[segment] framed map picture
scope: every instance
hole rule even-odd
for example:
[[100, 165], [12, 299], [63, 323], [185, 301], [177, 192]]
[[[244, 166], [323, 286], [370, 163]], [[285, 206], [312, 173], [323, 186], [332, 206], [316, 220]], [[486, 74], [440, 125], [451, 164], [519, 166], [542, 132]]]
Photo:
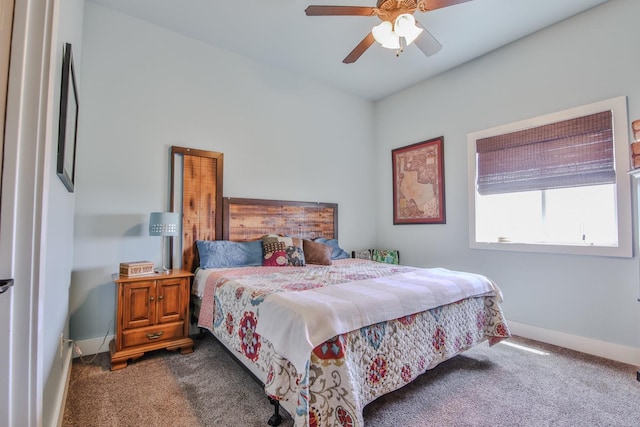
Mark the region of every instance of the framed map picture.
[[446, 224], [445, 209], [443, 136], [392, 150], [393, 184], [393, 218], [394, 224]]

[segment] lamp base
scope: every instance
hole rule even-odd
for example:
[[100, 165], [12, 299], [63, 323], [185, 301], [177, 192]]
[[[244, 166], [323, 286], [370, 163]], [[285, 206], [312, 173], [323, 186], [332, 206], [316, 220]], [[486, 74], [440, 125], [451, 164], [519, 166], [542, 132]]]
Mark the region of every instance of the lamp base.
[[158, 274], [167, 274], [171, 273], [172, 270], [163, 266], [162, 268], [154, 270]]

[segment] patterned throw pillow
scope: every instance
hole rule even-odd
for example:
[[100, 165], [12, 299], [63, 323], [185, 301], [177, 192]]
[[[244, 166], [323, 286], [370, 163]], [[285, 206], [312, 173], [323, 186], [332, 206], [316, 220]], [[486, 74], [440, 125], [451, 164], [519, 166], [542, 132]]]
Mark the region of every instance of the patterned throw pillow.
[[372, 253], [370, 249], [366, 249], [364, 250], [358, 250], [352, 251], [352, 257], [355, 258], [361, 259], [372, 260]]
[[372, 249], [372, 260], [385, 263], [392, 264], [399, 264], [399, 250], [390, 250]]
[[263, 258], [262, 266], [305, 266], [305, 261], [301, 239], [275, 235], [267, 235], [262, 238]]

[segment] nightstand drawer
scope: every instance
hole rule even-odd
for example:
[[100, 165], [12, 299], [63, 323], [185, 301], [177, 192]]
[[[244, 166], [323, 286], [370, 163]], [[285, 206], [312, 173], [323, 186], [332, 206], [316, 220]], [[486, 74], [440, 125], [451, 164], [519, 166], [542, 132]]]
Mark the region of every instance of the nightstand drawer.
[[123, 332], [123, 348], [140, 345], [183, 337], [184, 335], [184, 322], [180, 322], [162, 325], [146, 328], [142, 328]]

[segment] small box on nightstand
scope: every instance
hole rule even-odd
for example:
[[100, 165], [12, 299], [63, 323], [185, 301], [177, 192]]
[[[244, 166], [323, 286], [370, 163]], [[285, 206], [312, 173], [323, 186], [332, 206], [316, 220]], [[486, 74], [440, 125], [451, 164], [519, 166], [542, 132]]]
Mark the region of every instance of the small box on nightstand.
[[153, 262], [145, 261], [137, 261], [131, 262], [120, 263], [119, 273], [124, 276], [133, 277], [151, 274], [155, 273], [154, 272], [154, 266]]

